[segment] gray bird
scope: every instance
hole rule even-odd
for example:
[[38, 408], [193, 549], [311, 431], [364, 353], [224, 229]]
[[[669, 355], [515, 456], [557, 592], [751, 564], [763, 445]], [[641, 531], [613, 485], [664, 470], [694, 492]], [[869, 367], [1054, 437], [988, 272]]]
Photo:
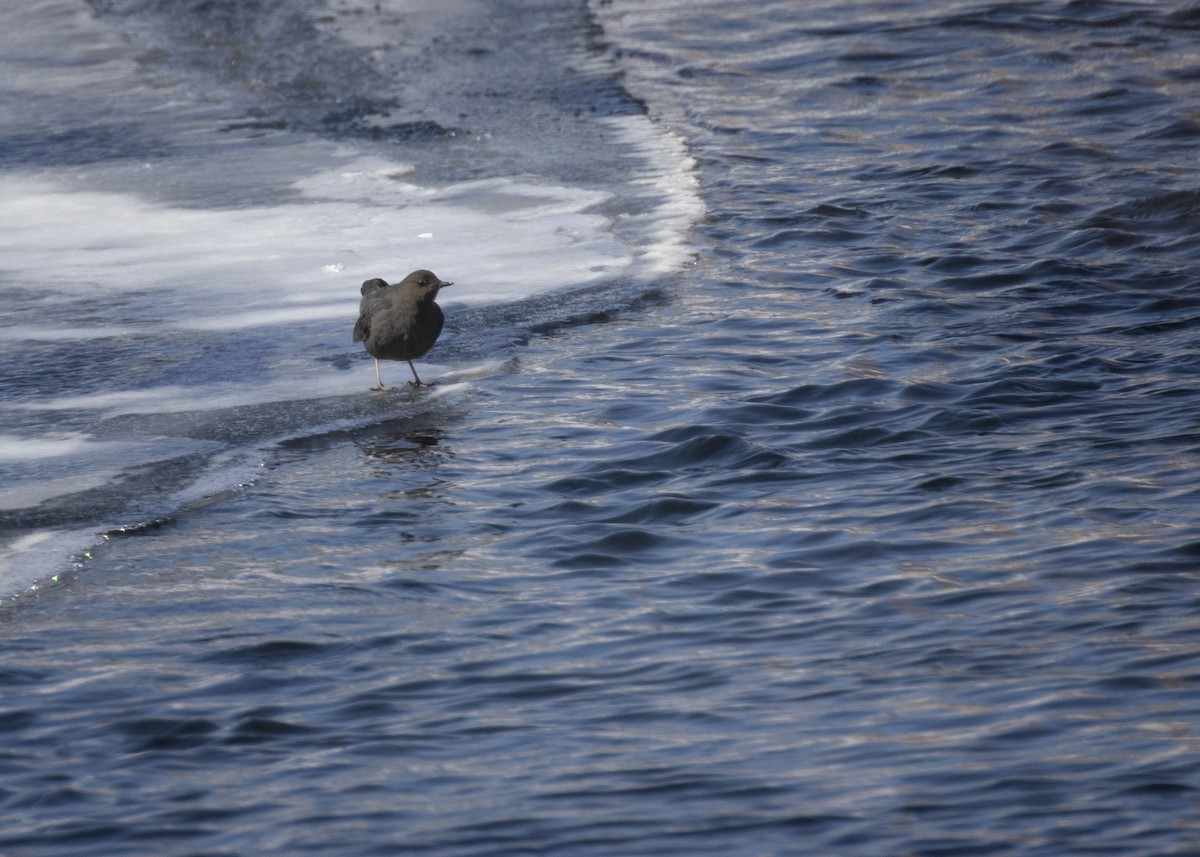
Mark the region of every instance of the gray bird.
[[381, 378], [379, 360], [407, 360], [415, 378], [411, 386], [424, 387], [412, 363], [413, 359], [423, 356], [435, 343], [443, 327], [444, 315], [435, 300], [439, 290], [453, 284], [441, 280], [429, 270], [416, 270], [401, 281], [390, 285], [382, 279], [376, 278], [365, 281], [361, 288], [360, 314], [353, 332], [353, 342], [362, 341], [367, 351], [375, 360], [378, 384], [372, 391], [389, 391], [393, 389], [384, 386]]

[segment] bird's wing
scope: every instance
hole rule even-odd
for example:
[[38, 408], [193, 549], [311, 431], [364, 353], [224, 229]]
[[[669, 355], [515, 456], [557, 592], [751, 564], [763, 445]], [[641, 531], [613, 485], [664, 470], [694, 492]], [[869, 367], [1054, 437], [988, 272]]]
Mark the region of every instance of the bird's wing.
[[369, 291], [363, 295], [360, 301], [360, 314], [353, 332], [353, 342], [365, 341], [371, 334], [371, 320], [374, 315], [389, 308], [392, 302], [388, 293], [382, 287], [373, 291]]
[[353, 331], [353, 341], [358, 342], [363, 341], [369, 337], [370, 331], [369, 315], [364, 313], [359, 316]]

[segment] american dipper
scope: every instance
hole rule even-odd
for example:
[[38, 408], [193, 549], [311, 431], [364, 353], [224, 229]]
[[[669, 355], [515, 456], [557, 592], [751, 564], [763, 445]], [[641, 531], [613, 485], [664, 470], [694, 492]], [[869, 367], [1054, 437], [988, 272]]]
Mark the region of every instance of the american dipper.
[[367, 351], [375, 360], [378, 384], [372, 391], [391, 391], [381, 381], [379, 359], [408, 361], [415, 380], [410, 385], [424, 388], [411, 361], [424, 355], [435, 343], [443, 327], [444, 316], [435, 299], [440, 289], [453, 284], [441, 280], [429, 270], [416, 270], [401, 281], [390, 285], [382, 279], [376, 278], [365, 281], [361, 288], [360, 314], [353, 332], [353, 342], [362, 341]]

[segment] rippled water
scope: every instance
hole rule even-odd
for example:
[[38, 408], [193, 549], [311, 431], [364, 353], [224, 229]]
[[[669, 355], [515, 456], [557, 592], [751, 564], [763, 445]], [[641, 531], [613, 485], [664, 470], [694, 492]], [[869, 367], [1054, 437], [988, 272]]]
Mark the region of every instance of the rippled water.
[[[687, 140], [708, 214], [693, 230], [694, 262], [648, 283], [449, 315], [458, 332], [438, 359], [469, 368], [469, 380], [377, 413], [361, 403], [347, 426], [300, 414], [247, 484], [207, 494], [173, 514], [114, 531], [81, 562], [5, 607], [0, 794], [5, 854], [1123, 854], [1189, 854], [1197, 848], [1200, 527], [1197, 523], [1200, 210], [1198, 12], [1182, 3], [646, 3], [615, 0], [595, 4], [596, 38], [654, 120]], [[217, 424], [256, 411], [214, 411]]]

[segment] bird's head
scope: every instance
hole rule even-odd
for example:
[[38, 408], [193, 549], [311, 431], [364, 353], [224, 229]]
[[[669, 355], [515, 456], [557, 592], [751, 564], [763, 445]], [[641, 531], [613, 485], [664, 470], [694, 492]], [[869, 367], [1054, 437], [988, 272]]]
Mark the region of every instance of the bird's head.
[[416, 290], [421, 297], [431, 299], [436, 296], [440, 289], [454, 284], [453, 283], [441, 280], [430, 271], [422, 269], [410, 273], [401, 283]]

